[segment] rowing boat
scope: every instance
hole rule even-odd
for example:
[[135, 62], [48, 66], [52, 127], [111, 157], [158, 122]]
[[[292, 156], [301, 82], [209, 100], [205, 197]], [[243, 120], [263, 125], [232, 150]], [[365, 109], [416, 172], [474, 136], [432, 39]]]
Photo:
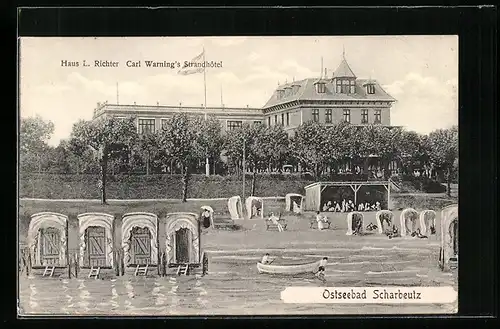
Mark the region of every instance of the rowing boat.
[[311, 273], [313, 274], [317, 272], [319, 267], [319, 261], [316, 262], [304, 264], [277, 265], [271, 264], [267, 264], [257, 263], [257, 268], [259, 273], [289, 275], [293, 275]]

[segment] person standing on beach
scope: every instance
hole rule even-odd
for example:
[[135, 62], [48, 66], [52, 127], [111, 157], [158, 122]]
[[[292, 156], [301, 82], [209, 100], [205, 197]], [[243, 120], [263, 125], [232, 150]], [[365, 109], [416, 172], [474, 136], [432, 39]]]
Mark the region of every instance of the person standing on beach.
[[326, 265], [327, 263], [328, 258], [327, 257], [323, 257], [323, 258], [321, 261], [320, 259], [318, 271], [316, 274], [316, 275], [321, 281], [325, 282], [325, 273], [324, 275]]
[[327, 221], [325, 221], [325, 217], [321, 215], [319, 211], [317, 211], [316, 219], [317, 223], [318, 230], [320, 231], [324, 229], [325, 228], [325, 224], [323, 224]]
[[282, 226], [279, 222], [279, 218], [274, 215], [274, 213], [271, 213], [271, 215], [269, 219], [271, 220], [271, 222], [277, 226], [279, 232], [283, 232], [284, 231]]

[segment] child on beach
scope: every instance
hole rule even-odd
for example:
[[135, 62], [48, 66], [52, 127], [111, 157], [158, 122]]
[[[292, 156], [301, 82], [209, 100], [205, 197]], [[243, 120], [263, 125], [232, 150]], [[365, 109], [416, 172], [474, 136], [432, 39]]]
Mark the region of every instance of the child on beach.
[[324, 271], [325, 273], [325, 267], [327, 263], [328, 258], [326, 257], [325, 257], [320, 261], [318, 271], [316, 274], [316, 275], [321, 281], [326, 282], [325, 276]]

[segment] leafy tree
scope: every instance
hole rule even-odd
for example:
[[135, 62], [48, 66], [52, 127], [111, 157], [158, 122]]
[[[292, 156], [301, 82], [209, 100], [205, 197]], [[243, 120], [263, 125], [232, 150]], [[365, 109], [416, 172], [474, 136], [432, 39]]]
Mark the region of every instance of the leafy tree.
[[450, 184], [452, 179], [452, 173], [454, 166], [458, 169], [458, 126], [447, 129], [439, 129], [434, 131], [429, 134], [429, 139], [431, 151], [430, 157], [435, 167], [445, 173], [447, 185], [447, 192], [448, 196], [451, 196]]
[[327, 130], [325, 126], [313, 121], [310, 121], [305, 123], [297, 128], [291, 142], [293, 155], [310, 170], [311, 170], [315, 178], [318, 179], [324, 165], [329, 159], [329, 146], [327, 135]]
[[115, 159], [126, 158], [130, 152], [132, 146], [138, 138], [135, 123], [135, 118], [119, 119], [112, 117], [89, 121], [82, 120], [74, 124], [70, 139], [71, 148], [76, 154], [81, 155], [85, 154], [90, 147], [93, 152], [100, 165], [101, 177], [100, 183], [102, 204], [106, 204], [106, 179], [109, 161]]
[[251, 186], [251, 195], [253, 195], [255, 191], [255, 187], [256, 171], [260, 161], [262, 161], [264, 152], [260, 146], [260, 137], [264, 134], [264, 130], [262, 126], [251, 125], [245, 124], [239, 129], [228, 131], [224, 139], [224, 145], [223, 145], [226, 155], [237, 169], [239, 173], [243, 159], [243, 149], [245, 152], [245, 163], [249, 165], [253, 172]]
[[160, 133], [153, 133], [143, 134], [139, 135], [136, 143], [133, 148], [133, 152], [139, 156], [141, 160], [145, 163], [146, 167], [146, 175], [150, 175], [150, 169], [152, 164], [159, 160], [160, 150], [161, 150], [160, 143]]
[[198, 122], [201, 126], [200, 134], [199, 143], [202, 148], [206, 150], [206, 156], [212, 160], [214, 173], [215, 175], [215, 169], [221, 153], [223, 145], [222, 130], [221, 124], [219, 120], [212, 116], [207, 116], [206, 120], [203, 120], [203, 122]]
[[413, 172], [414, 164], [419, 163], [428, 173], [429, 169], [429, 154], [430, 152], [429, 147], [428, 136], [419, 134], [413, 131], [403, 131], [401, 137], [399, 141], [399, 149], [400, 153], [399, 156], [400, 162], [406, 174], [409, 174]]
[[256, 140], [254, 153], [256, 154], [259, 161], [263, 161], [267, 160], [268, 164], [268, 168], [274, 167], [275, 168], [282, 168], [283, 163], [285, 162], [290, 155], [290, 148], [288, 134], [286, 133], [281, 125], [276, 125], [272, 127], [266, 127], [262, 125], [254, 125], [255, 135]]
[[29, 170], [34, 170], [36, 167], [40, 173], [41, 172], [43, 160], [44, 157], [50, 149], [47, 143], [54, 131], [54, 124], [49, 121], [45, 121], [39, 116], [34, 116], [36, 117], [22, 118], [20, 123], [19, 138], [19, 148], [21, 164], [22, 168]]
[[206, 155], [206, 150], [200, 143], [201, 139], [200, 135], [202, 134], [201, 130], [203, 126], [203, 119], [199, 118], [189, 119], [187, 115], [183, 113], [176, 113], [173, 117], [168, 120], [167, 123], [160, 132], [160, 140], [161, 150], [164, 155], [164, 159], [170, 159], [175, 158], [181, 165], [183, 169], [182, 182], [183, 186], [182, 195], [182, 201], [186, 203], [187, 197], [187, 191], [190, 173], [190, 168]]

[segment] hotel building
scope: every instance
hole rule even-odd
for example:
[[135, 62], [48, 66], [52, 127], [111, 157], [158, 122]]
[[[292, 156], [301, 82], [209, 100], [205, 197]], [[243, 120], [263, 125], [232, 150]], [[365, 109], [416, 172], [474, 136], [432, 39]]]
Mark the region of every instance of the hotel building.
[[[206, 107], [206, 113], [220, 120], [224, 131], [228, 131], [238, 128], [247, 123], [251, 124], [282, 125], [290, 136], [294, 130], [303, 123], [310, 120], [316, 121], [327, 125], [345, 121], [355, 125], [364, 125], [375, 124], [391, 127], [390, 110], [395, 99], [388, 94], [375, 79], [361, 79], [356, 76], [344, 57], [331, 78], [326, 78], [326, 73], [320, 78], [309, 78], [280, 85], [262, 108], [216, 107]], [[175, 113], [179, 112], [191, 115], [204, 115], [205, 109], [203, 105], [198, 106], [172, 106], [126, 105], [110, 104], [106, 103], [98, 105], [94, 112], [93, 119], [110, 116], [120, 117], [135, 116], [139, 133], [147, 133], [159, 130], [166, 120]]]

